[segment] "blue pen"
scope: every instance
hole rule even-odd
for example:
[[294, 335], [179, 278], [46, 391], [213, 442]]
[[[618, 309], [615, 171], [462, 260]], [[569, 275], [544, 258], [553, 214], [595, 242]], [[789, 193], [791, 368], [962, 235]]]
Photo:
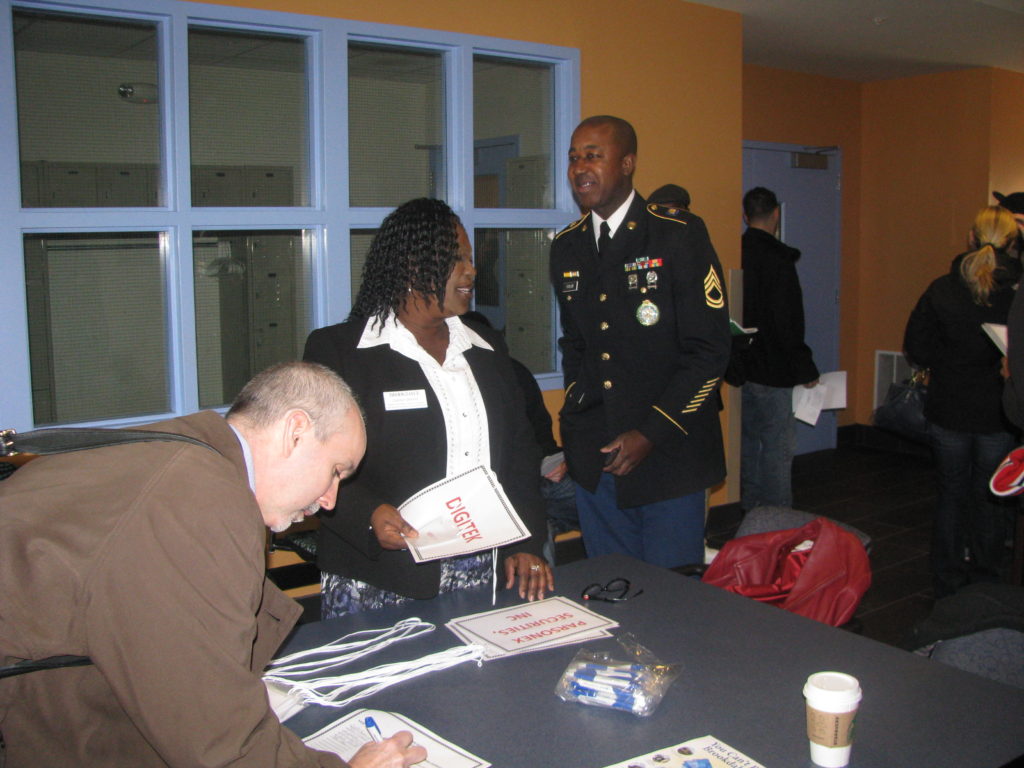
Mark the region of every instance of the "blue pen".
[[382, 741], [383, 737], [380, 729], [372, 716], [367, 716], [364, 720], [364, 725], [367, 731], [374, 742], [378, 742]]

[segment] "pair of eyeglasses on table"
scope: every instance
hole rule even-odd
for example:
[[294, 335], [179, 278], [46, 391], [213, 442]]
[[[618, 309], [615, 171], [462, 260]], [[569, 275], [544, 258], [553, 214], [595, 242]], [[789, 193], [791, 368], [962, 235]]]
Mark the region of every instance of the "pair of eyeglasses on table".
[[631, 582], [627, 579], [619, 577], [611, 580], [604, 584], [596, 583], [590, 584], [581, 591], [581, 598], [585, 601], [593, 600], [613, 603], [627, 601], [643, 593], [642, 587], [630, 594]]

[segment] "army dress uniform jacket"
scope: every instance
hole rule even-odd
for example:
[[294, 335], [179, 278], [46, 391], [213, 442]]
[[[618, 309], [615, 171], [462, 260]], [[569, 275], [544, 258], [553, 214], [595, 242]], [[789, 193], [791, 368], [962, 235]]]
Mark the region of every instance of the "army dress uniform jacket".
[[636, 195], [606, 254], [599, 256], [589, 213], [558, 234], [551, 249], [550, 272], [561, 311], [563, 367], [567, 399], [560, 414], [563, 443], [571, 476], [587, 490], [595, 492], [607, 457], [599, 449], [623, 432], [636, 428], [655, 445], [650, 454], [627, 475], [615, 478], [619, 507], [633, 507], [683, 496], [713, 486], [725, 477], [725, 461], [715, 391], [728, 363], [731, 345], [726, 299], [721, 268], [702, 219], [680, 209], [651, 204]]

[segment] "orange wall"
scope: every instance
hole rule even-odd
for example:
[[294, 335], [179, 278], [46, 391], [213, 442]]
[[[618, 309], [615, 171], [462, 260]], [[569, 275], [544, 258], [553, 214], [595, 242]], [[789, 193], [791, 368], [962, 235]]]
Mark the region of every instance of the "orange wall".
[[[750, 65], [744, 67], [743, 100], [743, 140], [820, 146], [839, 146], [842, 151], [842, 174], [840, 280], [840, 367], [849, 373], [848, 409], [840, 414], [840, 424], [852, 423], [860, 392], [852, 384], [860, 375], [856, 352], [858, 327], [862, 301], [858, 260], [860, 250], [861, 144], [861, 86], [854, 82]], [[738, 218], [740, 205], [737, 199], [735, 212]], [[815, 320], [809, 316], [805, 321], [810, 325]]]
[[[874, 349], [900, 350], [907, 317], [928, 283], [948, 270], [951, 259], [964, 249], [966, 233], [978, 209], [990, 202], [989, 182], [992, 69], [969, 70], [866, 84], [864, 88], [864, 175], [861, 236], [863, 245], [859, 267], [865, 307], [858, 334], [859, 386], [870, 385]], [[859, 402], [856, 415], [859, 422], [869, 421], [871, 403]]]
[[1017, 191], [1024, 191], [1024, 74], [992, 69], [991, 111], [993, 116], [991, 131], [991, 153], [989, 189], [1007, 194]]
[[[501, 3], [468, 3], [463, 0], [380, 0], [374, 4], [355, 0], [213, 0], [218, 4], [309, 14], [505, 38], [577, 48], [580, 52], [582, 116], [601, 113], [617, 114], [633, 122], [639, 138], [637, 189], [644, 194], [669, 181], [683, 185], [691, 192], [694, 210], [705, 219], [724, 268], [739, 267], [737, 208], [741, 195], [741, 149], [742, 28], [740, 14], [674, 0], [633, 0], [627, 8], [618, 0], [593, 0], [585, 5], [567, 0], [505, 0]], [[738, 443], [726, 446], [731, 471], [738, 475]], [[555, 412], [560, 405], [561, 393], [548, 393], [546, 402]], [[711, 503], [726, 503], [726, 492], [719, 489]]]

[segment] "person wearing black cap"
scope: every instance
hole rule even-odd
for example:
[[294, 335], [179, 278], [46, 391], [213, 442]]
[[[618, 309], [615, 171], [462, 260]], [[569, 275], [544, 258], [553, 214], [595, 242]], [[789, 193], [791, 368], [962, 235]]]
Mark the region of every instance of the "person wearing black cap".
[[[1008, 347], [1007, 354], [1007, 368], [1009, 375], [1003, 391], [1003, 407], [1008, 419], [1019, 427], [1024, 428], [1024, 300], [1018, 290], [1011, 305], [1007, 320]], [[1011, 212], [1018, 226], [1017, 250], [1019, 255], [1024, 249], [1024, 192], [1014, 192], [1006, 196], [994, 190], [993, 195], [1002, 207]]]
[[1013, 214], [1023, 238], [1024, 236], [1024, 192], [1015, 192], [1008, 195], [1004, 195], [994, 190], [993, 195], [999, 203], [1001, 207], [1005, 208]]
[[1014, 247], [1019, 257], [1024, 255], [1024, 192], [1016, 192], [1006, 195], [994, 191], [993, 195], [997, 200], [1001, 207], [1011, 212], [1017, 224], [1018, 230], [1018, 236]]
[[677, 207], [685, 211], [690, 211], [691, 199], [689, 192], [684, 187], [674, 184], [665, 184], [652, 192], [648, 197], [647, 202]]

